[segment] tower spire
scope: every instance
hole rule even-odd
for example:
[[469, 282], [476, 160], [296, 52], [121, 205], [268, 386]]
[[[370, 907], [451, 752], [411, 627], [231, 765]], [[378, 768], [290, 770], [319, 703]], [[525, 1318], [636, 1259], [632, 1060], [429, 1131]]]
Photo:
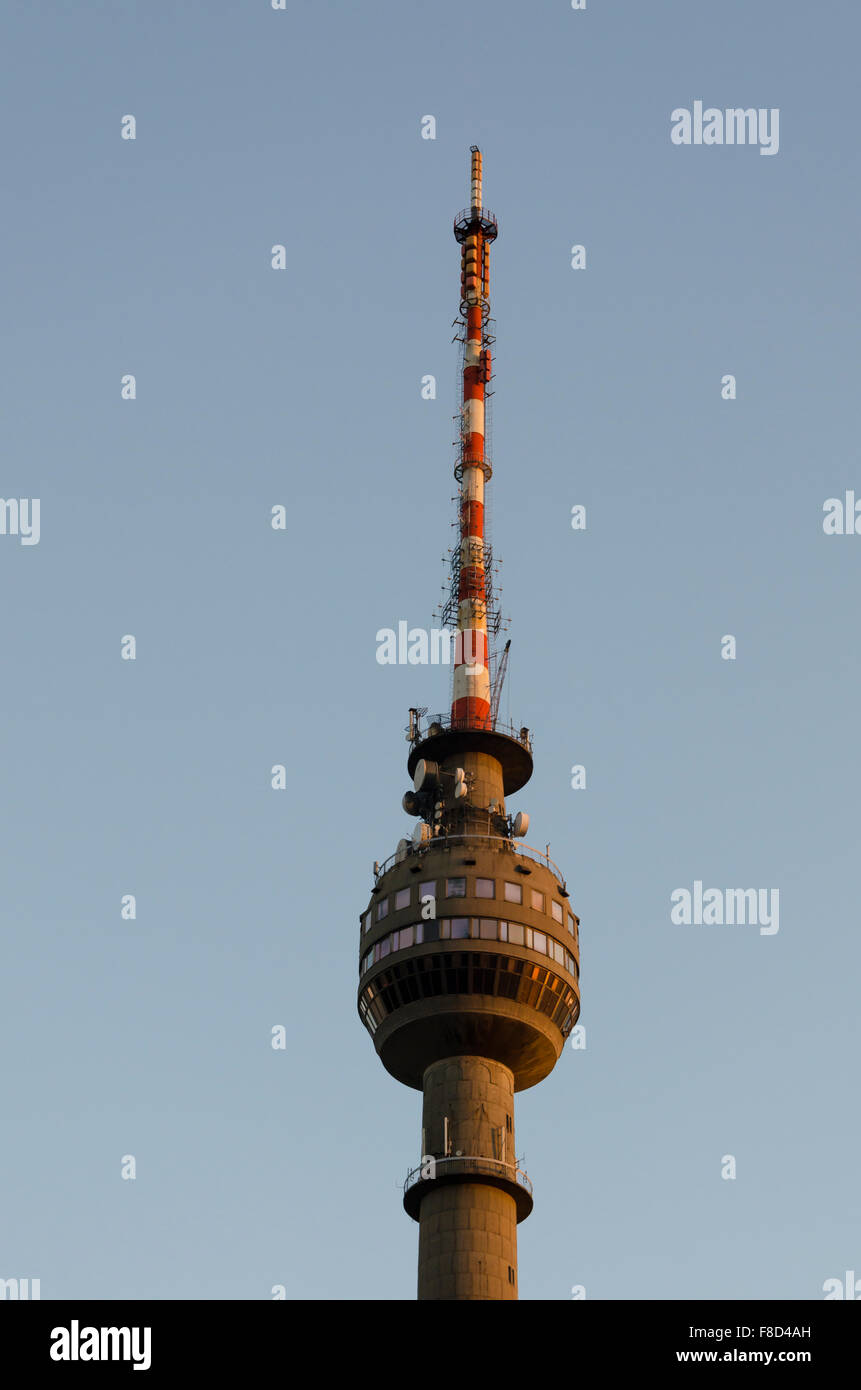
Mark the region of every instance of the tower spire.
[[485, 331], [490, 314], [489, 277], [489, 252], [498, 232], [496, 217], [482, 206], [482, 157], [478, 146], [471, 146], [471, 206], [458, 214], [454, 222], [454, 236], [461, 246], [461, 312], [465, 320], [460, 443], [455, 475], [460, 485], [459, 506], [460, 537], [457, 570], [457, 613], [452, 705], [452, 726], [463, 728], [490, 728], [491, 706], [488, 635], [488, 588], [486, 567], [485, 488], [493, 470], [485, 448], [485, 389], [491, 374], [491, 355]]
[[480, 210], [482, 203], [482, 156], [478, 146], [472, 145], [470, 149], [471, 153], [471, 174], [472, 208], [474, 212]]

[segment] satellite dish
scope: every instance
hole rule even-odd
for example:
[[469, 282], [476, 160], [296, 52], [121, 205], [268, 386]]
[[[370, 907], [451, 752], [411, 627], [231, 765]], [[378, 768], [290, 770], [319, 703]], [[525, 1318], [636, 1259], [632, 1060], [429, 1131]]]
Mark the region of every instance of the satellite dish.
[[408, 790], [404, 795], [402, 799], [402, 806], [405, 812], [411, 816], [415, 816], [419, 814], [419, 799], [414, 791]]
[[416, 767], [414, 778], [414, 787], [416, 792], [434, 790], [439, 783], [439, 768], [437, 763], [430, 760], [420, 759]]
[[512, 829], [513, 836], [516, 838], [521, 838], [528, 832], [529, 822], [529, 814], [521, 811], [515, 817]]
[[432, 835], [431, 827], [424, 822], [419, 822], [416, 826], [413, 834], [412, 841], [413, 845], [417, 847], [430, 840]]
[[398, 843], [395, 855], [396, 862], [401, 863], [406, 857], [412, 843], [408, 839], [402, 838]]

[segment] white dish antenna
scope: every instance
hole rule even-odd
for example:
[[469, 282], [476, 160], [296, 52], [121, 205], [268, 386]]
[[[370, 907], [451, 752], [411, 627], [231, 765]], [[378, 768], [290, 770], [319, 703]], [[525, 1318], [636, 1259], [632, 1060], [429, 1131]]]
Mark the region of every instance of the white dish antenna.
[[434, 790], [439, 783], [439, 768], [436, 762], [421, 758], [417, 764], [414, 776], [414, 787], [416, 792]]

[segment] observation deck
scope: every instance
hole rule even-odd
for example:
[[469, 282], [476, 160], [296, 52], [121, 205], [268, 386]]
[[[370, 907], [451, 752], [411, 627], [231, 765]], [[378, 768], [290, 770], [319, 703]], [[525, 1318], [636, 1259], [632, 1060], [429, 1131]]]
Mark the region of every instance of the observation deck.
[[579, 1015], [579, 920], [571, 909], [563, 878], [549, 857], [500, 835], [439, 836], [395, 857], [377, 877], [369, 905], [361, 916], [358, 1009], [384, 1065], [398, 1080], [419, 1090], [426, 1067], [448, 1056], [464, 1054], [492, 1058], [512, 1070], [516, 1090], [532, 1087], [551, 1071]]

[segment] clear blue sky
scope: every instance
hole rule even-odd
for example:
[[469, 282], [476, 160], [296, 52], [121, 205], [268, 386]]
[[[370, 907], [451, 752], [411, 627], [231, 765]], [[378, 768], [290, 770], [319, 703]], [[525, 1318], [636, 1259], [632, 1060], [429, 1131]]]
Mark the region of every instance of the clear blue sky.
[[[479, 5], [241, 1], [58, 4], [12, 2], [2, 19], [5, 315], [0, 495], [41, 499], [40, 544], [0, 536], [3, 612], [1, 1277], [41, 1278], [43, 1297], [266, 1299], [277, 1283], [294, 1299], [414, 1298], [417, 1228], [401, 1210], [399, 1184], [419, 1153], [421, 1098], [386, 1075], [355, 1013], [358, 915], [368, 901], [372, 868], [408, 831], [404, 729], [409, 705], [445, 706], [445, 671], [376, 664], [377, 629], [430, 623], [450, 539], [458, 256], [450, 219], [467, 201], [468, 145], [484, 149], [486, 201], [501, 219], [491, 270], [496, 329], [493, 511], [513, 651], [505, 710], [535, 731], [536, 776], [516, 802], [567, 874], [581, 923], [584, 1053], [566, 1050], [550, 1080], [518, 1098], [517, 1142], [535, 1186], [535, 1213], [520, 1229], [521, 1297], [565, 1300], [576, 1283], [592, 1298], [821, 1297], [823, 1280], [861, 1266], [858, 1193], [859, 743], [858, 538], [823, 535], [822, 502], [861, 485], [858, 445], [858, 8], [847, 3], [639, 1]], [[779, 888], [780, 932], [672, 925], [669, 894], [700, 879], [708, 886]], [[670, 112], [704, 104], [780, 109], [780, 152], [671, 144]], [[288, 791], [269, 788], [274, 763], [286, 764]], [[573, 504], [587, 505], [587, 531], [570, 530]], [[120, 920], [124, 893], [137, 895], [137, 921]], [[587, 270], [569, 268], [572, 244], [587, 246]], [[136, 635], [137, 661], [120, 660], [120, 638]], [[570, 789], [573, 763], [587, 766], [587, 790]], [[137, 400], [120, 400], [123, 374], [137, 376]], [[423, 374], [437, 375], [437, 400], [420, 399]], [[287, 246], [287, 270], [269, 268], [274, 243]], [[137, 1180], [121, 1181], [122, 1155], [136, 1155]], [[276, 503], [288, 507], [285, 533], [268, 525]], [[137, 140], [120, 140], [123, 115], [137, 117]], [[737, 376], [738, 399], [720, 399], [725, 373]], [[723, 1154], [737, 1158], [737, 1180], [720, 1179]], [[437, 140], [419, 138], [424, 114], [436, 116]], [[720, 660], [726, 633], [737, 637], [737, 660]], [[287, 1050], [269, 1046], [275, 1024], [287, 1027]]]

